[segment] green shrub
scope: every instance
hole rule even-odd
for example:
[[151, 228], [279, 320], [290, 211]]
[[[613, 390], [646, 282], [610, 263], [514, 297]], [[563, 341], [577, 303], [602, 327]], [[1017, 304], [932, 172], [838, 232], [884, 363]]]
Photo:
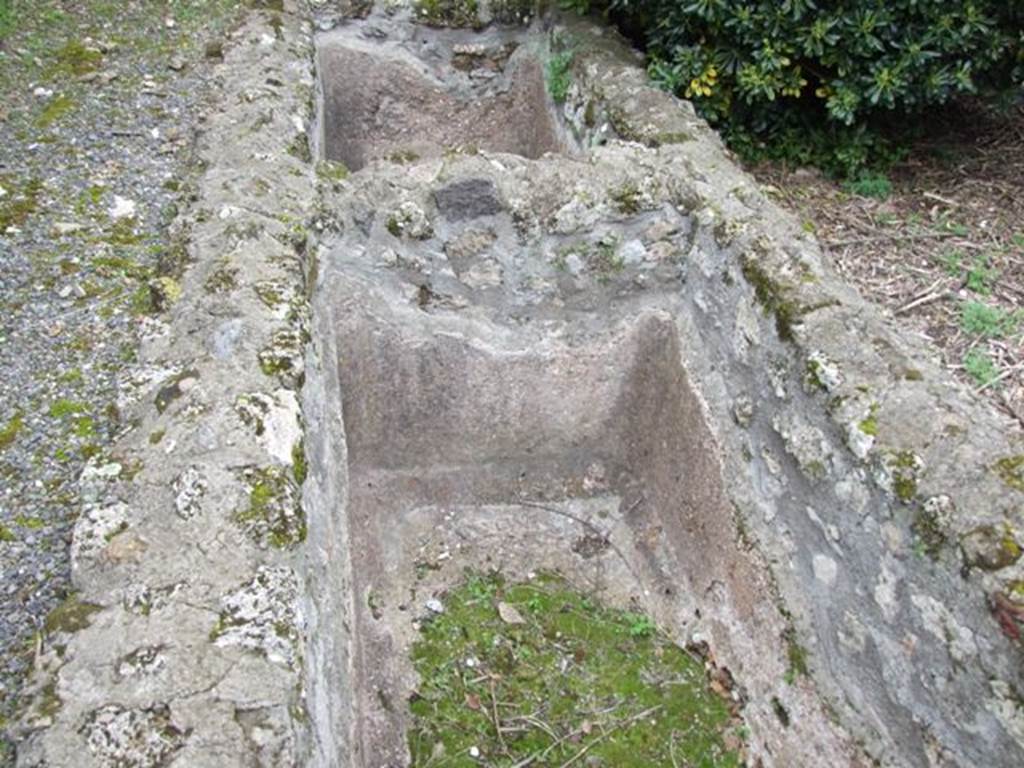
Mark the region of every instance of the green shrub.
[[[611, 15], [635, 36], [643, 34], [649, 52], [651, 76], [661, 85], [690, 100], [711, 123], [719, 123], [735, 147], [747, 155], [783, 155], [799, 161], [826, 161], [833, 169], [851, 174], [877, 158], [889, 159], [886, 142], [879, 138], [878, 123], [908, 123], [906, 118], [961, 94], [1006, 87], [1024, 75], [1024, 4], [1002, 0], [646, 0], [609, 0]], [[589, 7], [587, 0], [572, 0], [573, 7]]]
[[886, 175], [864, 172], [857, 178], [846, 183], [845, 188], [853, 194], [863, 197], [869, 197], [884, 201], [892, 194], [893, 188], [892, 183]]

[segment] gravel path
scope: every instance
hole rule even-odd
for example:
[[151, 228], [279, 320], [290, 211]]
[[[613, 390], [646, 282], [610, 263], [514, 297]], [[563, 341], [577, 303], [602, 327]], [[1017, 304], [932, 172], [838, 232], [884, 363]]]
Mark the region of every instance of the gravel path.
[[[68, 546], [79, 506], [77, 479], [89, 461], [100, 467], [109, 456], [107, 447], [120, 428], [116, 396], [117, 382], [131, 367], [139, 334], [158, 327], [160, 310], [174, 299], [179, 255], [169, 226], [188, 187], [186, 178], [194, 116], [222, 34], [241, 4], [230, 0], [172, 0], [155, 9], [152, 2], [14, 2], [6, 16], [0, 14], [0, 277], [0, 551], [0, 731], [15, 711], [19, 683], [32, 660], [35, 637], [45, 626], [47, 614], [69, 594]], [[0, 766], [12, 761], [11, 747], [0, 735]]]

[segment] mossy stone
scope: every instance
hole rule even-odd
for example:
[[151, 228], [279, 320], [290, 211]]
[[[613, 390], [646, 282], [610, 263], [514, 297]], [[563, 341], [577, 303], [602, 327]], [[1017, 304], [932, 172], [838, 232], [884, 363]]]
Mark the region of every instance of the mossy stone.
[[742, 273], [749, 284], [753, 287], [756, 299], [766, 313], [774, 316], [777, 332], [780, 339], [791, 342], [794, 338], [793, 326], [799, 321], [801, 313], [798, 303], [789, 297], [790, 289], [770, 276], [754, 255], [749, 254], [743, 259]]
[[961, 539], [961, 547], [967, 566], [989, 571], [1001, 570], [1016, 563], [1021, 557], [1021, 548], [1012, 530], [1008, 527], [1001, 527], [993, 525], [987, 525], [976, 528]]
[[74, 595], [66, 599], [49, 613], [44, 622], [44, 629], [47, 634], [66, 633], [72, 633], [80, 631], [90, 626], [93, 615], [102, 609], [101, 606], [81, 601]]
[[1005, 457], [997, 461], [995, 465], [995, 470], [1004, 483], [1016, 490], [1024, 491], [1024, 454]]

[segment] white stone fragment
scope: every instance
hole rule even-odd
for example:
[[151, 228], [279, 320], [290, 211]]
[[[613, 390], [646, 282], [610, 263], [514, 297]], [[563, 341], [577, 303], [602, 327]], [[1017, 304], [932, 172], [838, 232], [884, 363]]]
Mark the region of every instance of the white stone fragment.
[[434, 598], [426, 600], [425, 606], [430, 613], [439, 614], [444, 613], [444, 607], [440, 600]]
[[108, 210], [108, 214], [110, 218], [116, 220], [135, 217], [138, 205], [133, 201], [115, 194], [112, 206]]
[[838, 572], [838, 566], [835, 560], [830, 557], [819, 553], [814, 555], [812, 559], [812, 567], [816, 580], [824, 584], [829, 588], [833, 587], [836, 581]]

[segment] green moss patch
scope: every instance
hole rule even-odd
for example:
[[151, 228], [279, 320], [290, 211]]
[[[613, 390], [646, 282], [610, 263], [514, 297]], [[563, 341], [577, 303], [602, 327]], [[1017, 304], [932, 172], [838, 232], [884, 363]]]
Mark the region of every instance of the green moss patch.
[[336, 182], [341, 182], [348, 178], [350, 171], [343, 163], [328, 160], [317, 163], [316, 170], [317, 176], [325, 181]]
[[499, 574], [470, 574], [466, 582], [446, 596], [444, 612], [426, 623], [411, 653], [422, 683], [411, 701], [413, 720], [408, 737], [413, 766], [563, 766], [567, 765], [636, 766], [738, 766], [741, 757], [725, 743], [739, 744], [728, 702], [711, 690], [702, 658], [672, 643], [646, 616], [602, 607], [555, 576], [544, 575], [528, 583], [507, 585]]
[[628, 215], [638, 214], [642, 209], [642, 194], [638, 187], [632, 183], [628, 183], [610, 192], [610, 197], [619, 212]]
[[80, 76], [97, 70], [101, 65], [103, 58], [102, 52], [94, 47], [89, 47], [76, 40], [70, 40], [55, 52], [55, 62], [49, 73], [51, 75], [57, 75], [61, 74], [75, 76]]
[[16, 412], [7, 422], [3, 427], [0, 427], [0, 451], [4, 450], [14, 443], [24, 426], [24, 419], [22, 413]]
[[756, 299], [766, 313], [775, 316], [776, 328], [779, 338], [785, 341], [792, 341], [794, 337], [793, 328], [799, 321], [801, 313], [798, 303], [789, 297], [789, 289], [771, 277], [751, 254], [743, 260], [742, 270], [744, 277], [754, 290]]
[[101, 610], [100, 606], [80, 601], [76, 597], [70, 596], [50, 612], [44, 622], [44, 630], [49, 635], [57, 633], [71, 633], [80, 631], [88, 627], [91, 623], [93, 614]]
[[[1024, 454], [1020, 455], [1005, 457], [997, 461], [995, 465], [995, 469], [1001, 479], [1009, 486], [1017, 490], [1024, 491]], [[0, 442], [0, 447], [2, 447], [2, 442]]]
[[60, 119], [75, 107], [75, 101], [69, 96], [61, 94], [54, 97], [48, 102], [36, 120], [36, 126], [40, 128], [47, 128]]
[[247, 468], [245, 475], [250, 487], [247, 508], [236, 513], [236, 520], [251, 535], [259, 541], [277, 549], [290, 548], [304, 541], [306, 536], [306, 523], [295, 485], [291, 478], [279, 467]]
[[71, 415], [78, 414], [86, 410], [86, 405], [66, 398], [60, 398], [52, 403], [49, 409], [49, 415], [54, 418], [63, 418]]
[[961, 538], [961, 547], [966, 565], [988, 571], [997, 571], [1015, 564], [1021, 557], [1022, 551], [1013, 531], [1007, 526], [1003, 527], [989, 525], [978, 527]]
[[6, 194], [0, 197], [0, 234], [4, 233], [9, 227], [22, 225], [38, 208], [38, 199], [42, 191], [42, 181], [36, 178], [30, 179], [22, 185], [9, 175], [0, 176], [0, 186], [5, 190]]

